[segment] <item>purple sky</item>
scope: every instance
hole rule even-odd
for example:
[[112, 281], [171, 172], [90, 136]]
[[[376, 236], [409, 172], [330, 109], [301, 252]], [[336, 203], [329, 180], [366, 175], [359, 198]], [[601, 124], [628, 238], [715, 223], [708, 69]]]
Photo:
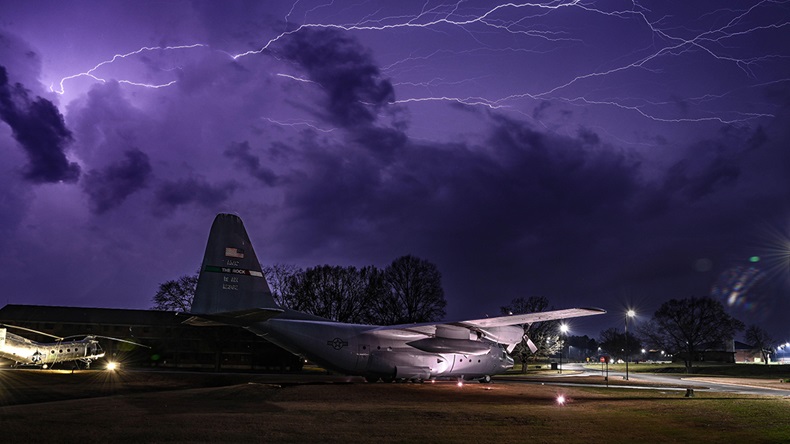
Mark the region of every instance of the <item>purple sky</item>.
[[198, 270], [213, 215], [228, 211], [241, 215], [264, 264], [384, 266], [401, 255], [413, 254], [436, 263], [443, 275], [449, 320], [494, 315], [514, 297], [546, 296], [555, 307], [598, 306], [611, 311], [605, 316], [573, 321], [576, 332], [594, 335], [605, 328], [621, 326], [625, 307], [634, 307], [645, 320], [668, 298], [714, 295], [745, 323], [763, 325], [778, 339], [789, 340], [790, 266], [790, 1], [555, 2], [497, 6], [494, 2], [372, 1], [219, 2], [137, 1], [3, 2], [0, 18], [0, 182], [0, 303], [132, 308], [148, 308], [159, 283]]

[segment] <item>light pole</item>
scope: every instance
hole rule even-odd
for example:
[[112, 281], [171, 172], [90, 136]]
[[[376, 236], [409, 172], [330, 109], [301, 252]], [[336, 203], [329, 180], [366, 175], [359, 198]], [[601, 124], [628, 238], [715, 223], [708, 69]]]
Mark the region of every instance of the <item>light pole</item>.
[[626, 373], [625, 380], [628, 380], [629, 378], [628, 362], [630, 357], [629, 355], [628, 338], [627, 328], [628, 324], [628, 318], [632, 318], [636, 315], [635, 310], [629, 309], [626, 313], [625, 320], [624, 318], [625, 324], [625, 335], [626, 369]]
[[[568, 331], [568, 327], [567, 324], [562, 323], [560, 326], [561, 338]], [[561, 375], [562, 371], [562, 357], [564, 345], [564, 342], [560, 350], [560, 361], [559, 372]]]

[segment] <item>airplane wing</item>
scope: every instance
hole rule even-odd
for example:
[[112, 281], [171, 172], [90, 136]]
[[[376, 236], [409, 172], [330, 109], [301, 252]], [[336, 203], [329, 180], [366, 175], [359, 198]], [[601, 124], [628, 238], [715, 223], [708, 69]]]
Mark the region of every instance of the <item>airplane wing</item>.
[[462, 321], [407, 324], [374, 327], [368, 332], [384, 337], [395, 339], [419, 339], [429, 337], [435, 337], [457, 339], [469, 339], [470, 332], [478, 334], [501, 343], [511, 343], [520, 341], [523, 334], [523, 329], [518, 329], [518, 338], [514, 337], [517, 330], [501, 328], [538, 322], [602, 314], [606, 313], [604, 309], [594, 308], [573, 308], [567, 309], [538, 312]]
[[586, 316], [602, 314], [606, 313], [605, 310], [597, 308], [572, 308], [568, 309], [512, 315], [466, 321], [459, 323], [482, 328], [515, 325], [529, 324], [537, 322]]

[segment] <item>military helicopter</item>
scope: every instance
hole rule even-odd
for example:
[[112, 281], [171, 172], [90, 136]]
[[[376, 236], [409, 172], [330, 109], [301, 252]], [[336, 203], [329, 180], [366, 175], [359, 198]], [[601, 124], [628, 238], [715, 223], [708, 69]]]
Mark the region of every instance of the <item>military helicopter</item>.
[[[0, 357], [13, 361], [15, 366], [21, 365], [26, 366], [36, 366], [46, 369], [57, 363], [74, 361], [84, 363], [87, 370], [92, 362], [103, 357], [105, 352], [96, 338], [101, 338], [151, 348], [145, 345], [122, 339], [95, 335], [78, 335], [66, 337], [60, 337], [39, 331], [23, 327], [7, 325], [0, 325]], [[37, 342], [16, 334], [9, 332], [7, 328], [12, 328], [30, 332], [53, 338], [56, 342]], [[81, 337], [83, 339], [70, 339]]]

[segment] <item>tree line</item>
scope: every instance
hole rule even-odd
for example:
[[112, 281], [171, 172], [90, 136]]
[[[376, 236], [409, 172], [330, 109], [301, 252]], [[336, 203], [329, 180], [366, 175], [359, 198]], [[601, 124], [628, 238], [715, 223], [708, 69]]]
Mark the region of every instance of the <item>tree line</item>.
[[[426, 260], [410, 255], [397, 258], [384, 268], [369, 266], [364, 267], [323, 265], [304, 269], [291, 265], [279, 264], [263, 266], [262, 270], [278, 306], [316, 315], [339, 322], [382, 325], [389, 325], [438, 321], [444, 317], [446, 302], [441, 282], [441, 274], [436, 265]], [[162, 283], [153, 298], [153, 309], [189, 312], [199, 276], [195, 274]]]
[[[767, 365], [769, 355], [776, 344], [767, 332], [756, 324], [746, 327], [741, 321], [727, 314], [721, 302], [710, 297], [673, 299], [662, 304], [649, 321], [638, 326], [635, 332], [617, 328], [611, 328], [601, 331], [597, 340], [584, 336], [561, 336], [560, 321], [548, 321], [524, 327], [526, 336], [511, 354], [520, 360], [525, 370], [528, 363], [553, 356], [565, 350], [568, 354], [573, 347], [583, 356], [608, 355], [617, 360], [624, 360], [640, 356], [644, 348], [659, 350], [682, 359], [688, 372], [695, 361], [707, 348], [720, 348], [726, 343], [733, 340], [737, 333], [745, 330], [745, 340], [761, 351], [763, 360]], [[507, 306], [502, 307], [502, 314], [513, 314], [546, 311], [549, 301], [542, 297], [516, 298]], [[528, 336], [538, 349], [534, 352], [526, 343]]]

